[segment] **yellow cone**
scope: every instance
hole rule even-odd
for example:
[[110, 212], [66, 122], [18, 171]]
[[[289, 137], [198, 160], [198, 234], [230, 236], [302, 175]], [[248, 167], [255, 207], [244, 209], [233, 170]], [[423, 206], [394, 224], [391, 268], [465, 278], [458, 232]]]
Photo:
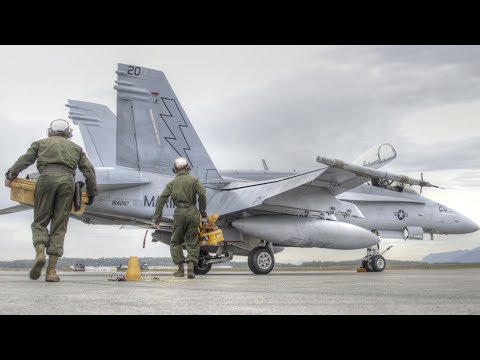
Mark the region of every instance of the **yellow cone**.
[[128, 281], [134, 281], [141, 280], [141, 275], [138, 257], [132, 255], [129, 259], [127, 271], [126, 276]]

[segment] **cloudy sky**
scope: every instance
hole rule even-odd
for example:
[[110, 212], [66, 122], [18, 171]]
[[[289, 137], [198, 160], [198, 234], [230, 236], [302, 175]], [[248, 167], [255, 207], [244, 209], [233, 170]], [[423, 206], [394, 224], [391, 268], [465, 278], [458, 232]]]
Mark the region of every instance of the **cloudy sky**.
[[[447, 189], [424, 189], [424, 195], [459, 211], [480, 223], [480, 120], [480, 46], [0, 46], [0, 67], [3, 71], [0, 86], [0, 167], [4, 173], [34, 140], [45, 137], [47, 125], [54, 119], [67, 117], [66, 98], [105, 104], [116, 113], [115, 70], [119, 62], [159, 69], [165, 73], [216, 166], [221, 169], [261, 169], [260, 158], [265, 158], [272, 170], [301, 170], [314, 168], [316, 155], [321, 155], [351, 160], [375, 144], [390, 142], [396, 147], [398, 158], [387, 169], [417, 177], [424, 171], [426, 179]], [[73, 257], [148, 256], [169, 256], [168, 246], [150, 243], [142, 250], [144, 231], [107, 226], [88, 226], [70, 219], [64, 256]], [[0, 260], [33, 258], [30, 228], [32, 211], [0, 217]], [[469, 249], [480, 245], [480, 233], [461, 236], [440, 236], [434, 241], [398, 242], [388, 254], [389, 258], [418, 260], [432, 252]], [[288, 249], [277, 256], [277, 261], [328, 260], [354, 259], [363, 256], [363, 251], [338, 251], [318, 249]], [[0, 191], [0, 208], [16, 205], [9, 198], [9, 190], [2, 187]], [[74, 142], [82, 144], [79, 130], [74, 126]]]

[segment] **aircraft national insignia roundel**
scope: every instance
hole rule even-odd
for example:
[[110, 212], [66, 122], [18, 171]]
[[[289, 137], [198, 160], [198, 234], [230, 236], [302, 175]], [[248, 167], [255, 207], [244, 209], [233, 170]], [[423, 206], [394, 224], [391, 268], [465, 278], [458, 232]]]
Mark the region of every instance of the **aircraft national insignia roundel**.
[[403, 210], [399, 210], [399, 211], [394, 213], [394, 214], [399, 220], [403, 220], [404, 218], [408, 217], [408, 213], [407, 213]]

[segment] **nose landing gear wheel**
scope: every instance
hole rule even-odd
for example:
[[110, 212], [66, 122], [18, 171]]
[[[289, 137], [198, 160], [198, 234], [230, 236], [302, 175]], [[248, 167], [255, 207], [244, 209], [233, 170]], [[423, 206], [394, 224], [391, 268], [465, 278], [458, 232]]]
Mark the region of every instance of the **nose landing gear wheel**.
[[386, 260], [382, 255], [392, 248], [390, 245], [387, 249], [380, 253], [378, 243], [376, 246], [372, 246], [367, 248], [367, 255], [363, 258], [362, 263], [362, 267], [368, 272], [381, 272], [385, 270], [386, 266]]
[[258, 247], [253, 249], [250, 253], [248, 257], [248, 265], [251, 271], [255, 274], [267, 274], [273, 270], [275, 264], [274, 255], [270, 252], [268, 248], [264, 247]]
[[372, 259], [368, 259], [370, 260], [363, 260], [362, 263], [362, 267], [366, 269], [367, 272], [373, 272], [375, 271], [373, 266]]
[[378, 272], [382, 272], [385, 268], [386, 266], [386, 262], [382, 255], [375, 255], [371, 260], [371, 261], [374, 271]]

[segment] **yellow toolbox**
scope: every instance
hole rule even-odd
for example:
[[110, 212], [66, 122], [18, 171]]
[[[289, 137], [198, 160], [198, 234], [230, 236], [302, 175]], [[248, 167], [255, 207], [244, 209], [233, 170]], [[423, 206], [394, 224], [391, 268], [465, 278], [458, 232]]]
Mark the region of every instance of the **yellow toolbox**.
[[[36, 183], [35, 181], [21, 178], [16, 178], [10, 183], [11, 189], [11, 200], [16, 201], [22, 204], [33, 206], [34, 204], [34, 195], [35, 191]], [[86, 203], [88, 202], [88, 196], [86, 192], [82, 192], [82, 206], [78, 211], [74, 211], [73, 202], [72, 205], [71, 214], [76, 215], [82, 215], [86, 207]]]
[[218, 228], [215, 224], [219, 217], [219, 213], [214, 213], [212, 216], [208, 217], [208, 223], [206, 224], [201, 223], [199, 229], [199, 237], [200, 245], [216, 245], [224, 240], [223, 231]]

